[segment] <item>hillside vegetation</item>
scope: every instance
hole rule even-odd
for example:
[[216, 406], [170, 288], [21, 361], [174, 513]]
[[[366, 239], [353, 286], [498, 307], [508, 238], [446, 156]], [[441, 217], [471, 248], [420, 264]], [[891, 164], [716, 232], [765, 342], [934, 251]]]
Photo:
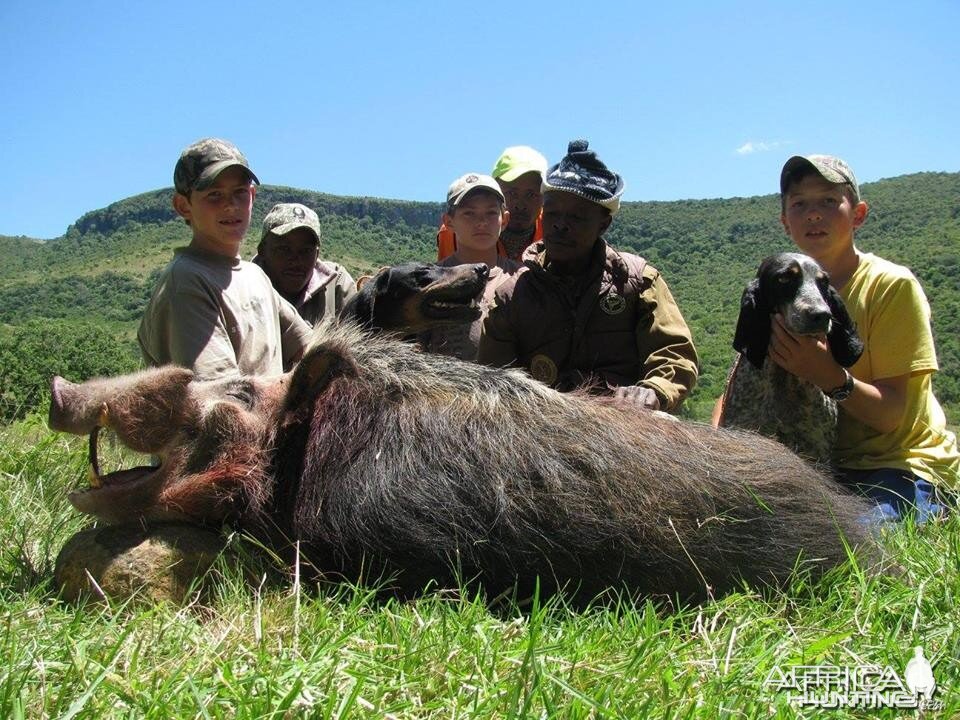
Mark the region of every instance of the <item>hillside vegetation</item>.
[[[103, 372], [120, 372], [136, 368], [139, 356], [132, 336], [155, 279], [175, 247], [187, 243], [190, 233], [170, 208], [170, 188], [137, 195], [84, 215], [60, 238], [45, 242], [0, 236], [0, 415], [8, 420], [41, 402], [47, 377], [56, 372], [77, 380]], [[641, 254], [663, 272], [692, 328], [702, 361], [701, 381], [687, 405], [686, 414], [704, 420], [722, 386], [732, 354], [730, 344], [742, 290], [763, 256], [792, 247], [780, 226], [777, 195], [745, 198], [625, 203], [607, 236], [612, 245]], [[934, 386], [952, 424], [960, 417], [960, 173], [922, 173], [865, 184], [862, 192], [871, 205], [871, 215], [858, 236], [858, 246], [913, 268], [930, 298], [941, 369]], [[343, 263], [355, 276], [407, 259], [432, 260], [441, 204], [335, 196], [285, 187], [263, 186], [258, 193], [251, 230], [242, 252], [247, 259], [254, 254], [262, 217], [275, 202], [300, 201], [318, 210], [324, 234], [322, 256]]]

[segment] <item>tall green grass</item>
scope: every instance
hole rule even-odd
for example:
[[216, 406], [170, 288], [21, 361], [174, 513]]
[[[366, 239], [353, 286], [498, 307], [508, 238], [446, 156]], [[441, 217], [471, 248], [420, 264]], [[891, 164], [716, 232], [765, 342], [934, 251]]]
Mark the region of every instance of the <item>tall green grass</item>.
[[230, 537], [236, 560], [219, 562], [204, 582], [206, 590], [185, 607], [127, 602], [79, 605], [60, 602], [52, 580], [54, 557], [69, 536], [87, 524], [66, 501], [66, 491], [84, 478], [84, 442], [48, 432], [36, 417], [0, 431], [0, 718], [617, 718], [904, 717], [913, 711], [795, 707], [764, 682], [772, 669], [789, 665], [890, 666], [900, 675], [914, 645], [922, 645], [932, 661], [942, 707], [927, 716], [960, 716], [960, 569], [960, 521], [955, 517], [918, 528], [908, 523], [884, 533], [883, 544], [899, 566], [898, 572], [875, 575], [851, 563], [812, 585], [800, 578], [786, 592], [744, 590], [703, 605], [674, 611], [637, 600], [575, 612], [556, 599], [521, 612], [509, 607], [492, 611], [468, 592], [427, 595], [413, 602], [377, 601], [369, 589], [344, 586], [304, 589], [289, 579], [240, 534]]

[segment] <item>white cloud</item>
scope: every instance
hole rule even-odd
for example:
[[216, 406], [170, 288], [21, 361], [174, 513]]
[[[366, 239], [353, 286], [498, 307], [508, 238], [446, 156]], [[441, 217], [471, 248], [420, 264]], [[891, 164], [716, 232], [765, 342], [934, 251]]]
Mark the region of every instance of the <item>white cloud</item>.
[[735, 153], [742, 155], [748, 155], [760, 152], [767, 152], [779, 149], [781, 147], [789, 144], [789, 142], [779, 141], [768, 142], [764, 141], [748, 141], [736, 149]]

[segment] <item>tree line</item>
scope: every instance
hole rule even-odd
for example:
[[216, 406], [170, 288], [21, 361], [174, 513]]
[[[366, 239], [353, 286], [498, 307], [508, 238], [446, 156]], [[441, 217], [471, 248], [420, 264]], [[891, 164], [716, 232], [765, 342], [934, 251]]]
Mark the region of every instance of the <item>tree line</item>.
[[[0, 419], [9, 420], [42, 403], [49, 376], [55, 372], [73, 379], [135, 370], [139, 357], [133, 334], [158, 273], [176, 248], [189, 242], [189, 231], [170, 208], [171, 188], [138, 195], [85, 214], [59, 238], [46, 242], [0, 236]], [[701, 380], [684, 409], [687, 416], [705, 420], [724, 381], [733, 352], [730, 346], [742, 290], [765, 255], [793, 248], [779, 223], [779, 197], [772, 195], [746, 198], [625, 203], [606, 236], [612, 245], [642, 255], [663, 273], [689, 323], [702, 360]], [[858, 247], [912, 268], [930, 297], [940, 368], [934, 388], [954, 425], [960, 416], [960, 173], [922, 173], [864, 184], [862, 193], [871, 206], [870, 217], [857, 236]], [[251, 229], [242, 252], [247, 259], [255, 253], [261, 219], [275, 202], [301, 202], [317, 210], [323, 233], [321, 256], [344, 264], [355, 276], [408, 259], [434, 259], [436, 230], [443, 204], [368, 198], [349, 198], [278, 186], [263, 186], [258, 193]]]

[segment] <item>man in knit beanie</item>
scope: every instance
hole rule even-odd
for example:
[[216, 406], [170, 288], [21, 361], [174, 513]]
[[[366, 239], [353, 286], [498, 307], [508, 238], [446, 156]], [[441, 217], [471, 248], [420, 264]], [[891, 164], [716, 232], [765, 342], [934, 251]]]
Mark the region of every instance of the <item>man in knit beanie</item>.
[[563, 392], [581, 387], [598, 394], [613, 395], [645, 408], [676, 411], [698, 378], [698, 359], [688, 328], [669, 289], [659, 272], [641, 257], [614, 249], [602, 238], [619, 208], [625, 182], [599, 159], [584, 140], [570, 142], [566, 156], [550, 168], [544, 180], [543, 239], [525, 250], [524, 267], [498, 289], [481, 336], [478, 360], [487, 365], [524, 367], [534, 377]]

